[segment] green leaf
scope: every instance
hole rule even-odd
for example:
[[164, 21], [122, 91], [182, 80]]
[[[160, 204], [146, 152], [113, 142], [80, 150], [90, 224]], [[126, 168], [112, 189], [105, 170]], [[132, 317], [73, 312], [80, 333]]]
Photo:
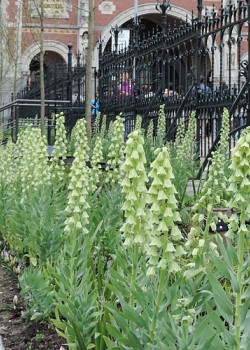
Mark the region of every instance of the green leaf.
[[207, 327], [208, 323], [210, 320], [210, 315], [206, 316], [204, 316], [203, 315], [202, 320], [199, 324], [195, 329], [193, 336], [193, 339], [192, 344], [194, 344], [201, 338], [205, 331]]
[[75, 333], [79, 346], [79, 350], [87, 350], [86, 346], [83, 340], [79, 330], [75, 322], [73, 321], [72, 320], [72, 325], [74, 329]]
[[211, 272], [207, 269], [207, 274], [212, 287], [215, 301], [219, 311], [224, 318], [229, 322], [231, 323], [231, 317], [229, 318], [228, 316], [232, 316], [233, 314], [233, 307], [231, 302], [219, 282]]
[[127, 333], [128, 338], [119, 338], [118, 341], [119, 343], [130, 346], [132, 349], [137, 350], [144, 350], [139, 340], [134, 333], [127, 328], [126, 331], [126, 335]]
[[247, 318], [249, 322], [250, 320], [247, 316], [247, 314], [249, 311], [250, 299], [248, 298], [245, 303], [242, 303], [240, 310], [240, 314], [241, 320], [246, 320]]
[[103, 220], [101, 220], [98, 225], [93, 235], [91, 235], [90, 243], [93, 243], [95, 239], [97, 234], [101, 227], [103, 223]]
[[220, 259], [214, 254], [211, 252], [212, 257], [215, 264], [217, 268], [221, 273], [222, 275], [230, 280], [230, 275], [227, 265]]
[[227, 252], [229, 257], [232, 258], [232, 259], [237, 265], [239, 262], [238, 257], [234, 247], [232, 245], [230, 241], [228, 239], [227, 241]]
[[250, 285], [249, 285], [246, 290], [245, 290], [241, 296], [241, 299], [246, 299], [250, 297]]
[[33, 266], [37, 266], [37, 259], [34, 257], [30, 257], [30, 262]]
[[136, 350], [144, 350], [138, 338], [134, 333], [135, 332], [133, 332], [128, 329], [127, 330], [128, 339], [131, 340], [132, 344], [133, 344], [133, 348]]
[[126, 275], [129, 275], [130, 274], [130, 270], [129, 272], [127, 265], [127, 261], [124, 254], [123, 258], [120, 254], [121, 253], [117, 253], [117, 258], [118, 266], [123, 270]]
[[213, 341], [216, 335], [217, 334], [215, 334], [211, 336], [210, 339], [207, 340], [203, 347], [203, 349], [209, 349], [209, 348]]
[[123, 310], [121, 314], [123, 315], [123, 317], [132, 321], [138, 326], [142, 328], [148, 329], [148, 328], [147, 324], [143, 318], [138, 312], [138, 310], [133, 308], [121, 299], [119, 300], [122, 306], [122, 310]]
[[36, 318], [41, 316], [42, 315], [44, 314], [37, 312], [33, 314], [30, 319], [33, 320], [37, 319]]
[[197, 269], [192, 269], [184, 271], [183, 275], [186, 279], [187, 280], [188, 280], [194, 277], [201, 272], [205, 273], [205, 268], [203, 267], [201, 267]]
[[116, 338], [116, 340], [121, 337], [121, 333], [120, 332], [117, 328], [112, 325], [107, 323], [106, 325], [107, 329], [112, 337], [114, 337], [115, 340]]
[[[229, 279], [232, 285], [233, 289], [234, 292], [237, 293], [240, 291], [239, 286], [235, 272], [232, 270], [230, 265], [227, 265], [221, 260], [217, 257], [211, 251], [211, 254], [213, 258], [213, 260], [217, 268], [221, 273], [223, 276]], [[225, 255], [227, 254], [225, 251]]]
[[107, 283], [108, 287], [114, 292], [116, 293], [116, 291], [120, 292], [124, 297], [128, 297], [129, 296], [129, 292], [127, 288], [126, 290], [122, 285], [121, 282], [118, 281], [111, 276], [110, 277], [110, 281], [111, 281], [113, 286], [115, 287], [113, 288], [111, 288], [110, 284]]
[[120, 328], [125, 332], [126, 332], [127, 324], [126, 320], [124, 318], [116, 307], [112, 304], [108, 302], [102, 302], [103, 305], [108, 309], [109, 309], [114, 316], [115, 319]]
[[127, 282], [127, 280], [116, 270], [112, 268], [110, 268], [110, 272], [112, 277], [119, 281], [123, 282], [125, 285]]
[[105, 342], [108, 347], [109, 350], [120, 350], [120, 348], [114, 346], [113, 342], [106, 336], [104, 336], [104, 338]]

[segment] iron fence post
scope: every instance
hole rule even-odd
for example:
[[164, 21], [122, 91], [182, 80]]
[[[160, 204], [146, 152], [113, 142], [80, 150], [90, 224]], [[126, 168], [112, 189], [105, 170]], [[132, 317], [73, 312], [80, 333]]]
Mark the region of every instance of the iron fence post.
[[[200, 91], [200, 85], [201, 65], [201, 52], [202, 54], [201, 45], [201, 37], [202, 17], [202, 0], [198, 0], [197, 7], [198, 12], [197, 23], [197, 70], [196, 77], [197, 83], [196, 88], [196, 120], [197, 124], [196, 137], [198, 148], [200, 144], [200, 140], [202, 129], [202, 125], [201, 120], [200, 111], [197, 107], [199, 105]], [[198, 151], [198, 156], [200, 160], [200, 148]]]
[[68, 50], [68, 75], [67, 94], [67, 98], [70, 102], [71, 101], [70, 105], [72, 106], [72, 48], [73, 46], [70, 42], [68, 45], [69, 52]]
[[15, 116], [16, 124], [16, 128], [15, 143], [17, 140], [19, 129], [19, 106], [18, 104], [15, 108]]
[[100, 109], [100, 105], [103, 98], [103, 90], [102, 73], [102, 69], [101, 71], [102, 63], [102, 42], [101, 36], [97, 41], [98, 46], [99, 58], [98, 57], [99, 62], [98, 77], [99, 81], [98, 83], [99, 101], [99, 111]]
[[165, 77], [166, 73], [166, 60], [163, 58], [165, 58], [166, 38], [166, 27], [167, 11], [170, 11], [171, 9], [171, 5], [165, 0], [163, 0], [163, 3], [159, 5], [159, 3], [156, 4], [156, 11], [157, 9], [160, 13], [161, 11], [162, 30], [162, 70], [161, 85], [162, 91], [163, 93], [166, 87]]
[[247, 1], [248, 17], [248, 64], [247, 81], [247, 111], [246, 126], [250, 126], [250, 0]]
[[[118, 38], [121, 33], [122, 35], [122, 30], [116, 23], [115, 27], [111, 27], [110, 34], [114, 36], [114, 49], [115, 55], [118, 55]], [[112, 49], [113, 51], [113, 48]]]
[[[12, 106], [11, 109], [11, 119], [12, 121], [11, 134], [12, 141], [14, 142], [14, 122], [15, 118], [14, 111], [14, 106]], [[13, 102], [13, 98], [14, 94], [12, 92], [11, 94], [11, 102]]]

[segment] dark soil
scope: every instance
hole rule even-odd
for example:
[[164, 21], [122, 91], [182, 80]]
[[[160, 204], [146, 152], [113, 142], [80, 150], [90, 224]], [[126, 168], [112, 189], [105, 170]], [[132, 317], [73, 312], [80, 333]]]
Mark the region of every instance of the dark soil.
[[[2, 338], [2, 342], [5, 350], [40, 350], [38, 349], [50, 350], [57, 349], [55, 350], [67, 349], [66, 340], [59, 336], [54, 328], [48, 326], [47, 322], [39, 323], [29, 322], [22, 316], [25, 311], [22, 307], [22, 301], [18, 281], [15, 275], [11, 274], [6, 266], [0, 263], [0, 334]], [[16, 294], [18, 297], [19, 301], [16, 311], [14, 308], [13, 299]]]

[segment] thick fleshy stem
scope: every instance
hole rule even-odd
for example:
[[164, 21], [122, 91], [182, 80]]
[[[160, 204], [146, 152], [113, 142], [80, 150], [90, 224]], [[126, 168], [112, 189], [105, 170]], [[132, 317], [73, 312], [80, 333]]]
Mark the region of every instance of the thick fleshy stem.
[[[139, 252], [139, 245], [137, 242], [134, 246], [134, 253], [132, 265], [131, 285], [131, 287], [133, 290], [136, 283], [137, 269], [138, 258]], [[130, 305], [133, 309], [134, 307], [134, 297], [132, 293], [130, 293]]]
[[[238, 258], [239, 264], [238, 262], [237, 276], [237, 280], [239, 287], [239, 291], [236, 295], [235, 317], [235, 339], [237, 344], [235, 346], [235, 350], [240, 350], [240, 346], [241, 330], [240, 332], [241, 318], [240, 311], [241, 307], [242, 285], [243, 260], [244, 253], [244, 249], [245, 233], [241, 231], [240, 233], [239, 231], [238, 250]], [[241, 205], [241, 209], [240, 222], [241, 224], [245, 224], [246, 219], [245, 210], [245, 205], [243, 202]]]
[[[157, 317], [158, 319], [158, 314], [161, 303], [163, 291], [164, 284], [166, 276], [166, 270], [164, 269], [160, 269], [160, 273], [158, 289], [155, 307], [154, 315], [152, 320], [150, 332], [150, 336], [151, 344], [154, 344], [154, 337], [156, 325]], [[164, 234], [163, 254], [163, 259], [166, 259], [167, 257], [166, 249], [168, 240], [168, 234], [166, 231]], [[152, 349], [149, 346], [148, 350]]]
[[213, 209], [215, 204], [215, 200], [217, 189], [216, 185], [213, 189], [212, 197], [211, 202], [208, 206], [207, 211], [207, 216], [205, 228], [203, 236], [204, 241], [204, 245], [203, 245], [201, 253], [203, 254], [205, 249], [207, 245], [206, 244], [208, 239], [209, 229], [212, 221]]
[[[151, 344], [154, 344], [154, 337], [156, 325], [157, 318], [159, 310], [161, 304], [162, 296], [162, 292], [164, 284], [165, 278], [165, 272], [162, 268], [160, 271], [160, 274], [159, 283], [157, 297], [155, 306], [155, 310], [151, 325], [150, 334], [150, 335]], [[151, 348], [149, 345], [148, 350], [151, 350]]]

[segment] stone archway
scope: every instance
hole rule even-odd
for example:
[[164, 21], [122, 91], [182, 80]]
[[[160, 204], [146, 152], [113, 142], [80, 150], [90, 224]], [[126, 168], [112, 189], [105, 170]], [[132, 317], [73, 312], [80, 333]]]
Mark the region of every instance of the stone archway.
[[[68, 47], [65, 45], [59, 42], [55, 41], [45, 41], [44, 44], [44, 48], [45, 52], [49, 53], [47, 57], [48, 61], [53, 60], [53, 56], [58, 58], [60, 60], [65, 63], [67, 63], [68, 57]], [[22, 70], [23, 72], [27, 72], [28, 75], [29, 73], [30, 65], [32, 60], [38, 55], [39, 55], [40, 49], [39, 43], [36, 43], [27, 48], [22, 56]], [[73, 60], [73, 65], [76, 64], [76, 59], [73, 53], [72, 62]], [[46, 54], [45, 57], [46, 59]]]
[[[44, 56], [44, 70], [45, 74], [48, 70], [48, 69], [53, 70], [56, 64], [58, 65], [58, 71], [60, 70], [62, 66], [67, 64], [63, 58], [60, 54], [54, 51], [47, 51], [46, 49]], [[29, 69], [31, 80], [34, 80], [36, 77], [39, 78], [40, 65], [40, 61], [39, 52], [38, 54], [34, 56], [30, 62]]]
[[[101, 34], [101, 37], [104, 42], [107, 42], [111, 36], [110, 32], [111, 28], [116, 26], [121, 27], [126, 23], [130, 21], [134, 16], [134, 8], [129, 8], [131, 9], [126, 10], [117, 16], [110, 22], [108, 26], [106, 26]], [[159, 26], [161, 26], [161, 16], [160, 11], [156, 10], [155, 3], [150, 3], [146, 4], [140, 5], [139, 4], [137, 16], [156, 23]], [[173, 19], [180, 21], [181, 20], [186, 21], [186, 18], [191, 19], [192, 14], [188, 11], [182, 8], [172, 5], [171, 4], [171, 9], [167, 15], [167, 24], [173, 21]]]
[[[104, 43], [104, 47], [108, 43], [111, 37], [110, 31], [112, 27], [116, 26], [121, 27], [127, 22], [131, 21], [131, 18], [134, 18], [134, 6], [124, 11], [114, 18], [103, 30], [101, 34], [101, 39]], [[137, 16], [142, 17], [155, 23], [160, 27], [161, 25], [161, 16], [160, 11], [156, 10], [155, 3], [149, 3], [143, 4], [138, 6]], [[184, 20], [182, 21], [191, 20], [192, 15], [189, 11], [177, 6], [171, 5], [171, 9], [167, 15], [167, 26], [169, 21], [178, 20], [176, 21]], [[98, 49], [96, 44], [94, 49], [93, 62], [93, 66], [98, 67]]]
[[[26, 49], [22, 56], [21, 70], [22, 72], [22, 84], [24, 87], [29, 86], [32, 80], [36, 79], [37, 74], [34, 72], [38, 72], [39, 68], [39, 58], [40, 48], [39, 43], [35, 43]], [[44, 42], [45, 57], [44, 64], [45, 71], [48, 66], [53, 66], [53, 62], [57, 61], [58, 62], [67, 64], [68, 58], [68, 47], [60, 42], [54, 41], [48, 41], [48, 40]], [[72, 64], [75, 65], [77, 61], [73, 53], [72, 58]]]

